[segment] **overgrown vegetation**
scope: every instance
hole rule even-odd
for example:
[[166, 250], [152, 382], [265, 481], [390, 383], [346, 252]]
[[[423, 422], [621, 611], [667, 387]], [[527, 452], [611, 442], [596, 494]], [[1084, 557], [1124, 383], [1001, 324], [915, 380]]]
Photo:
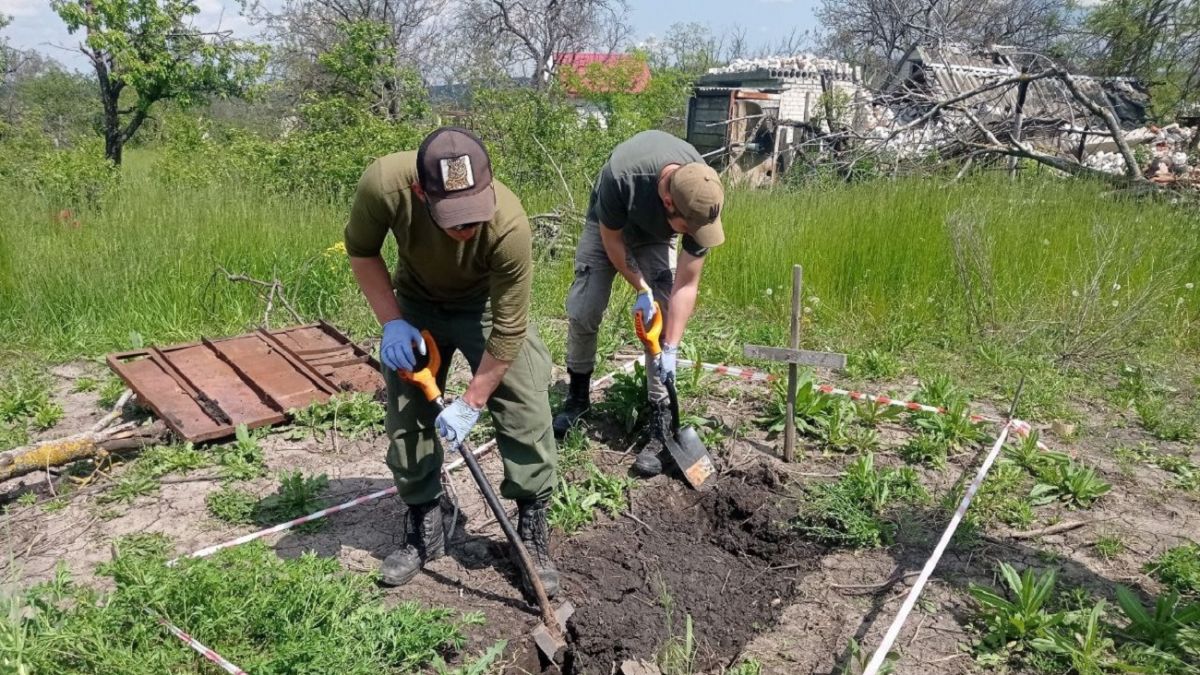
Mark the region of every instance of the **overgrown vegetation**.
[[295, 439], [337, 433], [352, 440], [367, 435], [382, 434], [385, 412], [382, 404], [366, 393], [357, 392], [349, 394], [334, 396], [324, 403], [316, 403], [306, 408], [289, 411], [292, 418], [292, 430], [288, 437]]
[[814, 484], [807, 489], [807, 497], [793, 525], [801, 532], [821, 542], [854, 548], [881, 546], [891, 542], [895, 531], [895, 523], [890, 517], [895, 506], [924, 502], [928, 496], [914, 471], [909, 467], [876, 469], [874, 461], [874, 454], [867, 453], [848, 466], [844, 476], [835, 482]]
[[201, 667], [202, 658], [181, 646], [155, 620], [160, 616], [184, 627], [250, 673], [328, 672], [369, 674], [410, 672], [427, 666], [440, 656], [464, 645], [463, 628], [483, 621], [479, 615], [456, 616], [450, 610], [425, 608], [410, 602], [387, 608], [371, 576], [344, 572], [335, 559], [308, 554], [292, 559], [281, 559], [268, 546], [255, 542], [221, 552], [209, 559], [180, 561], [174, 568], [164, 566], [172, 544], [158, 535], [136, 535], [115, 545], [116, 557], [99, 571], [114, 581], [116, 589], [110, 594], [74, 582], [61, 568], [53, 580], [12, 598], [9, 610], [0, 616], [0, 657], [17, 672], [74, 672], [141, 673], [188, 672]]

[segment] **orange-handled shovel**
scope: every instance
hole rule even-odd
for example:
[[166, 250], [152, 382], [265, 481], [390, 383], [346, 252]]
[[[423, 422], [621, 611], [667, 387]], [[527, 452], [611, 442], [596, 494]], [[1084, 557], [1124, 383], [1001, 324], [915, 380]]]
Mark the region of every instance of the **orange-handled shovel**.
[[[567, 620], [574, 612], [574, 607], [569, 601], [562, 604], [557, 610], [553, 609], [528, 551], [519, 537], [467, 442], [463, 439], [459, 448], [464, 461], [510, 544], [517, 553], [523, 573], [534, 593], [541, 613], [542, 623], [531, 632], [538, 649], [551, 661], [559, 659], [566, 647], [565, 630]], [[425, 365], [417, 371], [397, 371], [401, 379], [417, 387], [439, 412], [445, 408], [446, 404], [441, 390], [437, 383], [436, 376], [441, 364], [440, 354], [432, 335], [427, 331], [422, 331], [428, 355]]]
[[[697, 432], [690, 426], [681, 429], [677, 389], [674, 378], [668, 378], [663, 383], [668, 393], [672, 419], [669, 432], [661, 428], [652, 431], [666, 447], [687, 481], [693, 488], [700, 489], [710, 477], [716, 473], [713, 462]], [[658, 356], [661, 352], [660, 340], [663, 328], [662, 312], [659, 303], [654, 302], [655, 310], [650, 327], [645, 326], [641, 310], [637, 311], [634, 318], [635, 331], [641, 341], [653, 356]], [[653, 364], [647, 364], [647, 377], [657, 377], [656, 373], [652, 375]]]

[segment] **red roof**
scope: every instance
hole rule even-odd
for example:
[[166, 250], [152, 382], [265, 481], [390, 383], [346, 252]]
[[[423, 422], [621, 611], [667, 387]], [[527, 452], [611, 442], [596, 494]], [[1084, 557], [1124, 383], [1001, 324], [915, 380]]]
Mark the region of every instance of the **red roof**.
[[[649, 67], [644, 61], [627, 54], [575, 52], [557, 53], [554, 58], [557, 75], [570, 94], [576, 95], [580, 93], [577, 89], [584, 89], [591, 93], [610, 93], [611, 86], [603, 82], [593, 84], [588, 77], [588, 69], [599, 63], [601, 68], [606, 69], [621, 67], [633, 70], [632, 81], [623, 93], [639, 93], [646, 89], [651, 75]], [[565, 78], [569, 74], [574, 74], [581, 78], [583, 87], [575, 87]]]

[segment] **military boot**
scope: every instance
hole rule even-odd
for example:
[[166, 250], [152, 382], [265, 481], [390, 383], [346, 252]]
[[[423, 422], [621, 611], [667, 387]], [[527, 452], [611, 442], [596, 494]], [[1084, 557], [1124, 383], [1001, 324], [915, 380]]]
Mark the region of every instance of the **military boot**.
[[650, 440], [637, 455], [632, 467], [635, 474], [644, 477], [653, 477], [663, 472], [664, 466], [664, 461], [668, 461], [669, 452], [663, 445], [662, 438], [666, 435], [671, 433], [670, 424], [670, 414], [667, 408], [668, 402], [650, 403], [650, 417], [649, 426]]
[[562, 440], [570, 429], [590, 408], [591, 371], [584, 373], [578, 373], [568, 370], [569, 380], [568, 396], [562, 408], [553, 420], [553, 428], [556, 439]]
[[[518, 535], [532, 558], [535, 570], [545, 590], [548, 597], [553, 597], [559, 592], [559, 574], [551, 558], [549, 546], [550, 538], [547, 517], [548, 500], [518, 500]], [[532, 596], [532, 589], [527, 589]]]
[[382, 564], [380, 572], [382, 582], [387, 585], [398, 586], [406, 584], [420, 571], [424, 564], [443, 556], [445, 552], [445, 546], [443, 534], [443, 517], [440, 501], [436, 500], [424, 504], [408, 505], [405, 528], [405, 545], [387, 557]]

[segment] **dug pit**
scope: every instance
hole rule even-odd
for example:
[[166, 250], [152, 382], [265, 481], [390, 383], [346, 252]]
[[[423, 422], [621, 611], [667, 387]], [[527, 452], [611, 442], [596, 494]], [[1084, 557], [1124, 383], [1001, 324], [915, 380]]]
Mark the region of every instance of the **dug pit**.
[[653, 660], [669, 639], [684, 639], [687, 616], [691, 619], [695, 653], [694, 670], [708, 671], [731, 665], [752, 636], [773, 625], [790, 601], [800, 580], [817, 565], [819, 549], [798, 537], [786, 524], [795, 513], [795, 501], [787, 497], [780, 478], [763, 465], [749, 471], [726, 473], [715, 485], [697, 493], [668, 478], [632, 492], [630, 514], [609, 526], [595, 528], [559, 546], [560, 569], [567, 583], [568, 594], [578, 608], [570, 625], [570, 645], [563, 668], [563, 673], [607, 673], [627, 659]]

